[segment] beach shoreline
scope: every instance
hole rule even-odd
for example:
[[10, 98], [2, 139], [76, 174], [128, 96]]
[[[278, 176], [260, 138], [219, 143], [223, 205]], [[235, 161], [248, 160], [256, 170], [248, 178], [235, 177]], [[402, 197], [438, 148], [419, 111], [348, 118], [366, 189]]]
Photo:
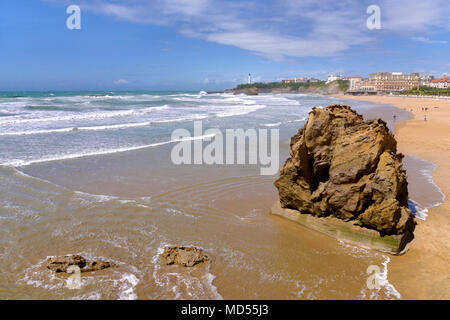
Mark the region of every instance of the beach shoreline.
[[[172, 145], [157, 142], [169, 140], [170, 131], [181, 126], [192, 131], [192, 121], [146, 126], [50, 133], [48, 139], [54, 136], [63, 141], [65, 137], [85, 142], [97, 137], [106, 143], [110, 134], [123, 142], [136, 143], [140, 141], [126, 140], [137, 136], [158, 137], [162, 140], [141, 141], [146, 145], [153, 143], [153, 147], [68, 158], [52, 161], [37, 161], [17, 169], [0, 166], [0, 180], [5, 187], [0, 205], [10, 216], [2, 237], [19, 244], [8, 251], [8, 259], [3, 260], [5, 270], [10, 270], [2, 280], [2, 286], [12, 288], [0, 294], [7, 298], [41, 297], [50, 299], [73, 298], [116, 299], [125, 297], [136, 299], [218, 298], [218, 294], [225, 299], [409, 299], [420, 297], [421, 278], [414, 278], [426, 265], [415, 266], [409, 252], [399, 258], [347, 244], [308, 228], [269, 214], [269, 209], [278, 198], [273, 176], [261, 176], [258, 165], [175, 165], [171, 160]], [[220, 117], [225, 110], [218, 110], [220, 116], [210, 116], [209, 125], [222, 129], [240, 127], [266, 126], [273, 124], [280, 129], [280, 165], [289, 155], [289, 140], [304, 123], [311, 107], [342, 103], [350, 105], [367, 119], [382, 117], [393, 131], [393, 113], [397, 114], [397, 122], [411, 118], [411, 114], [392, 105], [367, 102], [352, 103], [347, 99], [337, 99], [319, 95], [262, 95], [258, 97], [232, 96], [205, 97], [189, 94], [180, 94], [175, 96], [134, 95], [129, 99], [153, 104], [157, 109], [149, 114], [146, 106], [131, 107], [132, 117], [142, 108], [152, 117], [158, 114], [176, 111], [179, 105], [185, 113], [185, 100], [215, 111], [224, 102], [229, 103], [239, 116]], [[90, 282], [79, 292], [65, 290], [40, 267], [47, 256], [77, 254], [116, 263], [121, 268], [108, 270], [103, 280]], [[167, 269], [157, 260], [158, 254], [166, 245], [188, 245], [202, 248], [213, 256], [211, 267], [200, 279], [179, 270]], [[414, 187], [410, 197], [422, 205], [416, 190], [432, 190], [426, 176], [435, 166], [412, 159], [410, 168], [413, 175], [409, 181]], [[374, 291], [366, 287], [367, 269], [371, 265], [382, 267], [384, 280], [381, 290]], [[264, 105], [257, 114], [241, 115], [241, 105]], [[44, 134], [35, 132], [31, 135], [8, 136], [24, 143], [31, 137]], [[90, 119], [88, 124], [69, 122], [66, 127], [85, 127], [92, 124]], [[29, 208], [26, 214], [18, 215], [17, 204]], [[115, 124], [130, 123], [129, 116], [121, 116]], [[161, 109], [165, 99], [173, 99], [171, 107]], [[105, 126], [104, 119], [96, 116], [93, 124]], [[30, 159], [40, 159], [40, 153], [30, 153]], [[77, 98], [84, 102], [94, 98], [81, 96]], [[211, 104], [202, 103], [207, 98], [214, 99]], [[92, 115], [89, 108], [82, 116]], [[146, 120], [139, 112], [139, 122]], [[173, 287], [186, 282], [189, 286]], [[440, 272], [446, 276], [445, 265]], [[110, 286], [118, 281], [121, 286]], [[31, 129], [27, 126], [19, 131]], [[55, 122], [61, 119], [52, 117]]]
[[360, 96], [356, 97], [339, 95], [335, 97], [340, 99], [366, 101], [382, 104], [390, 104], [400, 109], [408, 111], [413, 115], [411, 119], [395, 122], [395, 136], [398, 143], [398, 150], [405, 154], [421, 158], [433, 163], [438, 166], [432, 173], [434, 182], [438, 185], [445, 197], [443, 203], [430, 209], [426, 220], [417, 219], [418, 224], [415, 231], [415, 238], [411, 244], [409, 252], [399, 257], [392, 257], [389, 267], [389, 276], [390, 280], [402, 294], [405, 299], [450, 299], [450, 281], [448, 277], [450, 261], [449, 220], [450, 208], [449, 193], [450, 195], [450, 164], [448, 160], [450, 156], [450, 101], [433, 99], [408, 98], [388, 96]]

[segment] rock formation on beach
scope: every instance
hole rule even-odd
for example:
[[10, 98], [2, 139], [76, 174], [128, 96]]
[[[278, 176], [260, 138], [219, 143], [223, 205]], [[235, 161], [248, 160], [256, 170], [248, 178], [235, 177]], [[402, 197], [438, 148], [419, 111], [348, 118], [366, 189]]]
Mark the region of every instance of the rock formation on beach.
[[101, 260], [88, 261], [83, 257], [79, 255], [69, 255], [67, 256], [63, 256], [53, 257], [49, 258], [46, 262], [46, 267], [51, 270], [57, 273], [63, 272], [67, 273], [68, 268], [71, 266], [78, 266], [81, 272], [89, 272], [101, 270], [107, 268], [115, 266], [112, 263]]
[[274, 183], [279, 192], [281, 207], [298, 210], [301, 214], [310, 214], [318, 217], [333, 216], [345, 221], [354, 221], [357, 225], [379, 231], [381, 235], [397, 235], [414, 231], [415, 223], [408, 205], [407, 176], [402, 166], [403, 155], [397, 153], [397, 142], [382, 119], [364, 121], [363, 117], [346, 105], [330, 105], [325, 109], [315, 108], [310, 112], [308, 121], [291, 140], [291, 148], [290, 155], [280, 172], [280, 178]]
[[167, 265], [176, 264], [186, 267], [191, 267], [199, 263], [205, 262], [209, 260], [208, 255], [201, 249], [194, 247], [185, 247], [166, 247], [161, 255], [165, 260]]

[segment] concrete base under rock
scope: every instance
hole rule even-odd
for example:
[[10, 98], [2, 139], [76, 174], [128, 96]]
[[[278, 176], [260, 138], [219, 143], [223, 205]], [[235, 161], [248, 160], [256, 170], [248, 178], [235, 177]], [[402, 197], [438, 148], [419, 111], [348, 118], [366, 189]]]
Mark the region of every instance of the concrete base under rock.
[[387, 235], [381, 236], [379, 231], [358, 226], [355, 221], [349, 221], [347, 222], [332, 216], [322, 217], [317, 217], [310, 214], [303, 214], [296, 210], [286, 208], [282, 208], [278, 200], [271, 209], [271, 213], [296, 222], [304, 226], [346, 242], [352, 244], [366, 248], [380, 251], [395, 255], [399, 255], [405, 253], [408, 248], [408, 244], [414, 236], [409, 232], [399, 235]]

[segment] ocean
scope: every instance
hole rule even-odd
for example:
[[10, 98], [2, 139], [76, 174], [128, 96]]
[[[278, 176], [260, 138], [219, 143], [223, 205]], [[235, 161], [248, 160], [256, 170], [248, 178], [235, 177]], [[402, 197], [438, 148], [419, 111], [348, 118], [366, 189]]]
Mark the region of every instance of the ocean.
[[[266, 128], [280, 130], [280, 166], [288, 156], [290, 139], [305, 122], [312, 106], [324, 107], [330, 103], [346, 102], [369, 118], [382, 115], [391, 126], [393, 113], [399, 121], [409, 116], [408, 112], [389, 106], [379, 106], [364, 102], [346, 101], [318, 95], [284, 94], [250, 96], [199, 92], [2, 92], [0, 100], [0, 299], [361, 299], [402, 299], [401, 294], [389, 280], [389, 255], [349, 245], [269, 214], [270, 207], [278, 198], [273, 183], [277, 176], [261, 176], [258, 165], [176, 165], [171, 162], [172, 132], [181, 128], [193, 132], [193, 121], [202, 121], [203, 128], [234, 129]], [[425, 219], [427, 209], [441, 202], [442, 195], [431, 179], [433, 164], [413, 157], [405, 157], [405, 163], [410, 179], [411, 206], [418, 218]], [[81, 276], [81, 289], [66, 288], [67, 277], [53, 274], [44, 268], [44, 262], [49, 256], [76, 254], [114, 262], [117, 267]], [[212, 263], [190, 269], [165, 265], [158, 257], [166, 245], [192, 245], [203, 248], [212, 258]], [[380, 266], [379, 289], [367, 288], [367, 268], [372, 265]]]

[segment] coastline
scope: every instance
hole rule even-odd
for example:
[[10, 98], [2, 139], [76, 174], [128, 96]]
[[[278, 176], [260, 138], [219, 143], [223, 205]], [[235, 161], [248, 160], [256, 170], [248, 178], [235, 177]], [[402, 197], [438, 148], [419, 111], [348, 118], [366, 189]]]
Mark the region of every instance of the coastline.
[[[427, 160], [438, 166], [433, 172], [434, 182], [438, 185], [445, 196], [444, 202], [440, 205], [430, 209], [426, 220], [417, 219], [418, 224], [414, 233], [415, 238], [411, 244], [409, 252], [400, 257], [392, 257], [389, 267], [390, 271], [389, 276], [391, 280], [406, 299], [450, 299], [450, 282], [448, 278], [450, 259], [450, 226], [449, 222], [450, 206], [450, 164], [448, 160], [450, 156], [450, 101], [433, 99], [408, 98], [387, 96], [373, 96], [355, 97], [339, 95], [335, 98], [351, 100], [367, 101], [382, 104], [391, 104], [398, 108], [412, 112], [412, 119], [395, 122], [395, 136], [398, 142], [399, 152]], [[424, 107], [428, 107], [428, 111], [422, 111]], [[428, 121], [423, 121], [426, 114]]]
[[[268, 214], [267, 210], [278, 198], [272, 176], [260, 176], [258, 166], [178, 166], [169, 161], [172, 145], [154, 143], [158, 146], [45, 162], [38, 162], [15, 169], [0, 166], [0, 179], [7, 188], [2, 194], [5, 201], [20, 201], [30, 207], [30, 213], [10, 220], [11, 230], [21, 230], [7, 235], [22, 246], [13, 249], [6, 265], [11, 272], [3, 279], [4, 286], [13, 288], [11, 292], [1, 292], [7, 297], [37, 296], [50, 299], [74, 298], [72, 291], [61, 291], [54, 279], [41, 269], [44, 257], [70, 254], [80, 254], [87, 257], [112, 261], [121, 267], [115, 270], [106, 271], [102, 280], [94, 282], [94, 278], [74, 297], [80, 299], [177, 299], [182, 298], [215, 299], [220, 296], [227, 299], [397, 299], [417, 297], [417, 280], [410, 294], [397, 284], [392, 268], [395, 257], [347, 244], [311, 229]], [[275, 123], [280, 129], [280, 158], [285, 159], [289, 153], [289, 138], [297, 132], [303, 118], [302, 107], [306, 116], [310, 106], [333, 104], [335, 99], [325, 99], [320, 95], [299, 97], [300, 103], [295, 103], [284, 97], [266, 94], [254, 99], [256, 105], [264, 104], [258, 115], [252, 114], [233, 118], [219, 117], [215, 125], [221, 128], [237, 125], [244, 126], [258, 124], [265, 127]], [[186, 245], [199, 247], [211, 253], [214, 260], [209, 269], [197, 276], [181, 270], [166, 269], [159, 261], [157, 253], [167, 245]], [[367, 118], [383, 117], [393, 130], [392, 113], [397, 112], [397, 120], [410, 119], [410, 114], [391, 105], [380, 105], [366, 101], [355, 106]], [[375, 292], [366, 287], [366, 269], [370, 264], [382, 267], [382, 288]], [[412, 272], [422, 269], [409, 265], [397, 273], [409, 282]], [[279, 115], [291, 110], [293, 115], [284, 118]], [[244, 97], [231, 97], [232, 105]], [[111, 287], [112, 280], [120, 283], [120, 287]], [[14, 208], [6, 207], [11, 216], [15, 214]], [[419, 190], [428, 188], [414, 181]], [[418, 164], [412, 171], [428, 167]], [[71, 135], [76, 137], [85, 132], [81, 130]], [[201, 99], [186, 95], [183, 99]], [[39, 214], [43, 209], [46, 213], [44, 218]], [[192, 124], [185, 122], [185, 127], [189, 129]]]
[[[165, 144], [147, 148], [44, 162], [38, 162], [18, 168], [0, 167], [0, 180], [3, 186], [0, 207], [8, 213], [8, 228], [1, 229], [3, 238], [10, 239], [11, 246], [5, 245], [1, 267], [8, 270], [0, 283], [10, 290], [0, 293], [4, 298], [87, 299], [216, 299], [218, 294], [225, 299], [361, 299], [372, 295], [365, 283], [367, 265], [385, 265], [387, 256], [346, 245], [328, 236], [270, 215], [266, 211], [278, 199], [272, 176], [260, 176], [259, 165], [177, 165], [170, 160], [173, 145]], [[144, 121], [140, 110], [150, 104], [158, 108], [172, 100], [167, 108], [146, 113], [150, 119], [161, 115], [162, 120], [179, 120], [181, 111], [189, 118], [188, 107], [194, 104], [209, 117], [208, 125], [220, 129], [257, 127], [276, 123], [280, 130], [280, 158], [288, 158], [290, 137], [296, 133], [313, 105], [325, 106], [335, 100], [318, 95], [289, 97], [265, 94], [259, 97], [221, 96], [209, 97], [187, 93], [169, 97], [162, 95], [134, 95], [126, 100], [133, 117], [119, 117], [115, 123], [129, 123], [133, 120]], [[49, 143], [52, 138], [63, 144], [67, 137], [69, 147], [75, 140], [103, 142], [105, 148], [116, 150], [116, 143], [107, 145], [108, 137], [132, 147], [168, 140], [173, 129], [181, 127], [192, 130], [192, 121], [166, 122], [142, 127], [94, 131], [78, 131], [66, 133], [46, 133]], [[104, 271], [101, 277], [86, 275], [88, 281], [81, 291], [64, 290], [64, 283], [41, 268], [47, 256], [58, 256], [77, 253], [89, 259], [99, 259], [117, 264], [119, 268]], [[209, 270], [187, 271], [167, 267], [159, 261], [157, 253], [167, 245], [195, 246], [204, 249], [213, 259]], [[88, 145], [80, 144], [80, 150], [41, 148], [48, 152], [42, 156], [86, 153]], [[98, 110], [94, 110], [94, 120], [87, 123], [69, 122], [66, 127], [104, 125], [102, 116], [97, 120]], [[396, 298], [397, 294], [384, 285], [374, 296], [378, 299]], [[41, 159], [40, 150], [30, 153], [29, 159]], [[88, 96], [76, 98], [83, 102], [101, 99]], [[24, 215], [16, 209], [17, 204], [29, 208]], [[15, 139], [21, 141], [31, 137], [18, 135]], [[91, 118], [92, 110], [88, 109], [83, 116]], [[111, 110], [102, 110], [108, 116]]]

